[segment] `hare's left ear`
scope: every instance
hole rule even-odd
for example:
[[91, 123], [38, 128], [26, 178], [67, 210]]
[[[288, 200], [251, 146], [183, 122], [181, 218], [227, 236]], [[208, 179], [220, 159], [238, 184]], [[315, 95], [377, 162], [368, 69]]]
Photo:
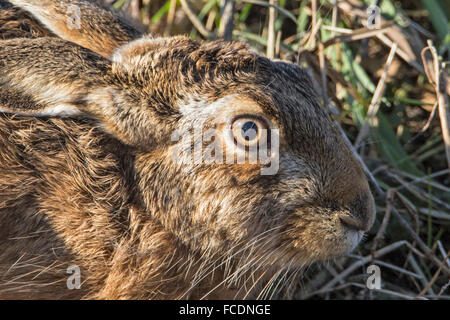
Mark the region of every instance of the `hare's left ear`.
[[170, 134], [171, 124], [168, 119], [158, 117], [155, 104], [149, 102], [149, 96], [142, 93], [142, 83], [131, 80], [127, 82], [127, 77], [116, 73], [120, 66], [83, 47], [57, 38], [39, 38], [35, 39], [16, 39], [0, 41], [0, 112], [37, 116], [57, 116], [85, 114], [97, 120], [100, 127], [126, 144], [147, 149], [152, 147]]
[[14, 5], [32, 14], [35, 18], [56, 35], [61, 38], [75, 43], [91, 50], [105, 57], [109, 58], [116, 48], [142, 35], [142, 33], [131, 26], [114, 14], [95, 5], [92, 1], [70, 0], [8, 0]]

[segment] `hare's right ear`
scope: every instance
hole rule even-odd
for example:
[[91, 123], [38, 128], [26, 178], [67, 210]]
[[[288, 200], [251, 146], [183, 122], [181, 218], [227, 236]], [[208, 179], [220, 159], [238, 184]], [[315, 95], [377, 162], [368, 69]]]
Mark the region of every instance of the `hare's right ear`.
[[[56, 38], [38, 38], [36, 39], [16, 39], [0, 41], [0, 112], [12, 113], [37, 116], [57, 116], [85, 114], [99, 121], [100, 126], [126, 144], [142, 148], [151, 148], [164, 133], [156, 126], [155, 115], [151, 105], [140, 94], [139, 84], [123, 84], [123, 80], [118, 80], [114, 65], [111, 61], [89, 50], [72, 43]], [[133, 90], [130, 94], [128, 88]]]
[[95, 52], [105, 57], [109, 58], [117, 47], [143, 35], [139, 31], [129, 25], [119, 17], [95, 5], [92, 1], [68, 0], [8, 0], [13, 4], [30, 13], [52, 32], [61, 38], [78, 44]]

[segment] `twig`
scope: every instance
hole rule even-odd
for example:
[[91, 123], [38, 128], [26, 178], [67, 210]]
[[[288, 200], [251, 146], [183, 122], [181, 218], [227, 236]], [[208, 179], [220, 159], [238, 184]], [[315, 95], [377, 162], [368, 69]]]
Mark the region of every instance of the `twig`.
[[323, 103], [326, 109], [328, 109], [328, 105], [329, 99], [327, 93], [327, 76], [325, 62], [324, 50], [324, 46], [322, 42], [319, 42], [318, 46], [319, 56], [319, 64], [321, 73], [321, 77], [322, 87], [321, 85], [322, 91]]
[[418, 210], [417, 211], [422, 214], [427, 218], [430, 216], [439, 220], [434, 222], [440, 224], [438, 223], [447, 224], [450, 220], [450, 214], [446, 213], [442, 211], [434, 210], [427, 208], [418, 208]]
[[405, 143], [405, 146], [411, 143], [423, 134], [429, 127], [435, 115], [438, 105], [438, 103], [436, 102], [433, 107], [432, 111], [426, 123], [422, 129], [416, 135], [410, 139]]
[[347, 28], [343, 28], [334, 26], [327, 25], [323, 25], [322, 28], [329, 31], [332, 31], [333, 35], [336, 32], [346, 34], [352, 34], [355, 30]]
[[421, 177], [418, 177], [406, 172], [397, 170], [394, 169], [395, 172], [403, 176], [414, 180], [411, 181], [406, 183], [405, 184], [395, 188], [398, 191], [402, 189], [404, 187], [408, 185], [411, 185], [419, 183], [424, 183], [428, 184], [437, 189], [443, 190], [444, 191], [450, 193], [450, 188], [447, 187], [439, 184], [432, 181], [428, 181], [430, 180], [437, 177], [450, 173], [450, 169], [446, 169], [438, 171], [432, 174]]
[[[333, 4], [332, 19], [332, 27], [336, 29], [338, 16], [338, 11], [337, 0], [333, 0]], [[332, 39], [335, 35], [335, 32], [336, 31], [332, 30], [331, 35]]]
[[215, 19], [217, 15], [217, 12], [215, 10], [211, 10], [208, 15], [207, 20], [205, 26], [208, 31], [209, 31], [213, 30], [214, 26]]
[[302, 48], [307, 47], [313, 47], [311, 48], [315, 49], [315, 39], [316, 35], [319, 30], [321, 25], [322, 25], [322, 19], [320, 18], [317, 22], [311, 29], [308, 36], [303, 39], [300, 43], [298, 47], [300, 52], [301, 47]]
[[270, 4], [273, 5], [269, 7], [269, 13], [268, 30], [267, 45], [267, 49], [266, 54], [268, 58], [273, 59], [275, 56], [275, 30], [276, 12], [273, 6], [276, 6], [278, 1], [276, 0], [270, 0]]
[[164, 32], [167, 36], [170, 35], [175, 17], [177, 0], [170, 0], [170, 4], [169, 11], [167, 15], [167, 24]]
[[[439, 113], [441, 124], [442, 134], [444, 142], [447, 160], [448, 167], [450, 168], [450, 115], [448, 103], [447, 86], [447, 74], [439, 64], [439, 58], [436, 49], [433, 45], [431, 40], [427, 40], [428, 46], [422, 50], [421, 54], [425, 69], [426, 74], [429, 80], [435, 87], [438, 105], [439, 105]], [[433, 66], [432, 70], [427, 69], [427, 60], [425, 56], [427, 51], [431, 51]]]
[[[422, 277], [418, 279], [422, 284], [425, 287], [429, 281], [420, 267], [415, 258], [411, 255], [409, 255], [407, 259], [407, 261], [416, 273], [417, 273]], [[430, 295], [435, 295], [435, 294], [431, 287], [429, 290], [427, 290]], [[420, 288], [419, 284], [418, 287]]]
[[[445, 250], [440, 240], [437, 241], [438, 247], [443, 257], [445, 257]], [[447, 264], [450, 268], [450, 259], [447, 258], [446, 261]]]
[[364, 28], [354, 30], [348, 29], [338, 28], [331, 26], [324, 26], [325, 29], [335, 32], [346, 33], [344, 34], [333, 37], [325, 42], [324, 45], [326, 47], [336, 43], [355, 41], [372, 37], [383, 33], [387, 31], [394, 23], [390, 22], [383, 25], [378, 29], [374, 29]]
[[133, 20], [138, 21], [140, 20], [140, 14], [139, 1], [137, 0], [133, 0], [129, 2], [129, 13]]
[[439, 297], [443, 297], [442, 295], [449, 286], [450, 284], [450, 279], [440, 290], [440, 291], [437, 296]]
[[241, 0], [242, 2], [247, 3], [269, 7], [271, 7], [278, 11], [280, 13], [284, 15], [290, 19], [296, 24], [297, 24], [297, 20], [295, 16], [287, 10], [282, 8], [278, 6], [265, 1], [253, 0]]
[[[351, 273], [359, 267], [367, 263], [372, 260], [372, 255], [369, 255], [362, 258], [361, 260], [357, 261], [345, 269], [345, 270], [335, 277], [318, 291], [319, 292], [332, 288], [336, 284], [347, 277]], [[408, 241], [403, 240], [391, 244], [381, 249], [377, 250], [374, 254], [376, 258], [380, 257], [398, 248], [403, 245], [408, 245]]]
[[420, 274], [414, 273], [405, 269], [389, 263], [387, 263], [381, 260], [377, 260], [377, 259], [373, 261], [373, 263], [396, 271], [410, 276], [415, 278], [420, 279], [424, 277]]
[[[334, 277], [336, 277], [338, 274], [336, 270], [330, 265], [325, 265], [325, 269]], [[346, 282], [343, 279], [338, 283], [343, 284]]]
[[439, 274], [440, 274], [441, 270], [445, 263], [448, 258], [449, 258], [450, 254], [450, 249], [449, 251], [443, 261], [442, 261], [440, 266], [433, 276], [429, 283], [425, 287], [417, 296], [417, 298], [424, 295], [425, 293], [426, 292], [431, 289], [432, 286], [437, 279]]
[[[441, 264], [440, 260], [435, 256], [431, 250], [423, 241], [411, 227], [408, 223], [395, 208], [394, 206], [392, 211], [403, 227], [408, 231], [425, 254], [435, 265], [440, 266]], [[450, 268], [444, 267], [442, 267], [442, 270], [448, 275], [450, 275]]]
[[[338, 21], [339, 15], [339, 11], [337, 3], [337, 0], [333, 0], [333, 6], [331, 24], [332, 29], [336, 28]], [[333, 49], [328, 51], [328, 53], [327, 57], [329, 60], [332, 59], [333, 54], [337, 56], [338, 56], [338, 52], [341, 48], [338, 46], [333, 48]], [[331, 30], [330, 37], [333, 38], [335, 37], [335, 30]], [[336, 91], [340, 91], [338, 89], [340, 85], [336, 83]], [[336, 59], [336, 61], [337, 61], [341, 59]]]
[[224, 40], [231, 41], [232, 39], [233, 24], [235, 5], [235, 1], [233, 0], [222, 0], [221, 17], [219, 29], [219, 37], [222, 37]]
[[423, 34], [425, 37], [433, 39], [436, 39], [437, 37], [436, 35], [430, 32], [421, 26], [417, 23], [410, 19], [409, 17], [405, 16], [404, 17], [411, 28], [412, 28]]
[[184, 11], [190, 20], [193, 25], [200, 33], [203, 36], [208, 39], [215, 39], [216, 35], [212, 32], [208, 31], [203, 24], [199, 19], [192, 9], [190, 5], [187, 0], [180, 0], [180, 2]]
[[[312, 30], [316, 29], [317, 19], [317, 0], [311, 0], [311, 24]], [[316, 40], [315, 35], [314, 33], [314, 37], [310, 38], [311, 44], [313, 48], [316, 47]]]
[[[391, 295], [397, 297], [402, 298], [408, 300], [416, 299], [415, 298], [415, 297], [404, 294], [397, 292], [385, 289], [378, 289], [375, 291]], [[418, 299], [423, 300], [428, 300], [428, 299], [424, 297], [421, 297]]]
[[396, 175], [390, 172], [386, 172], [385, 174], [397, 180], [404, 187], [418, 198], [424, 200], [422, 201], [426, 201], [429, 199], [434, 200], [432, 201], [444, 207], [449, 210], [450, 210], [450, 205], [436, 197], [431, 195], [424, 196], [422, 190], [409, 183], [405, 182], [403, 179]]
[[356, 139], [355, 146], [358, 146], [368, 133], [370, 123], [373, 123], [375, 116], [378, 111], [379, 107], [384, 91], [385, 87], [385, 83], [387, 76], [389, 68], [392, 62], [398, 47], [396, 43], [394, 43], [391, 49], [385, 64], [383, 72], [379, 80], [371, 101], [371, 103], [368, 109], [367, 116], [359, 133]]
[[[344, 289], [348, 287], [353, 286], [358, 287], [364, 289], [368, 289], [363, 285], [359, 283], [350, 282], [337, 287], [325, 290], [320, 292], [318, 291], [312, 293], [311, 296], [318, 294], [335, 291]], [[374, 291], [390, 295], [408, 300], [413, 300], [415, 297], [401, 293], [385, 289], [377, 289]], [[420, 297], [421, 300], [428, 300], [428, 299], [424, 297]]]
[[[409, 56], [406, 52], [399, 48], [398, 47], [397, 51], [397, 55], [409, 64], [418, 70], [419, 72], [424, 73], [424, 70], [422, 66], [416, 61], [409, 57]], [[393, 44], [393, 42], [386, 36], [382, 33], [380, 33], [376, 35], [379, 40], [380, 40], [386, 45], [392, 48]]]
[[281, 42], [282, 33], [280, 29], [277, 33], [275, 49], [275, 56], [278, 57], [280, 56]]
[[372, 242], [372, 246], [371, 253], [374, 260], [374, 254], [376, 249], [379, 241], [384, 237], [384, 233], [386, 229], [391, 215], [393, 203], [392, 205], [393, 200], [394, 192], [394, 191], [395, 190], [391, 189], [387, 191], [386, 204], [386, 208], [384, 217], [375, 237]]

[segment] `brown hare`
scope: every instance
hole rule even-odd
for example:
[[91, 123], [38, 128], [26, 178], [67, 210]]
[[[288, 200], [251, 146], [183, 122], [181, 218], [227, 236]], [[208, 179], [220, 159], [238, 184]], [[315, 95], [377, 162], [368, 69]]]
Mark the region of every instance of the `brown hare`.
[[[306, 72], [296, 64], [270, 60], [255, 53], [244, 43], [220, 41], [198, 42], [182, 37], [159, 38], [141, 34], [121, 19], [89, 1], [35, 0], [10, 0], [0, 14], [0, 112], [0, 299], [227, 299], [260, 298], [288, 292], [304, 265], [345, 255], [355, 247], [374, 221], [374, 204], [366, 178], [327, 112], [319, 104]], [[255, 151], [265, 150], [268, 161], [249, 159]], [[204, 141], [202, 132], [214, 132], [214, 139]], [[229, 150], [234, 150], [230, 161], [221, 161]], [[70, 279], [76, 272], [79, 277], [78, 285]], [[197, 152], [207, 150], [214, 141], [213, 153]], [[181, 141], [175, 137], [174, 132], [183, 132]], [[25, 20], [27, 28], [13, 19]]]

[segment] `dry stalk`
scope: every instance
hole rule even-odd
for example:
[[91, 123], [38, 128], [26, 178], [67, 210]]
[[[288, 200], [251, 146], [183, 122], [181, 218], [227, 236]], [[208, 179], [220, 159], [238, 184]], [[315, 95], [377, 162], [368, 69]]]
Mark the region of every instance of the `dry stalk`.
[[212, 32], [207, 30], [206, 28], [196, 15], [188, 2], [188, 0], [180, 0], [180, 2], [184, 11], [195, 28], [199, 31], [201, 35], [208, 39], [215, 39], [216, 35]]
[[424, 295], [432, 286], [437, 279], [441, 271], [447, 260], [450, 256], [450, 250], [449, 250], [446, 256], [441, 263], [441, 264], [438, 269], [435, 273], [432, 278], [422, 291], [418, 294], [416, 298], [418, 298]]
[[[319, 290], [315, 293], [322, 293], [332, 288], [343, 279], [344, 279], [355, 270], [371, 261], [373, 259], [372, 254], [361, 258], [348, 267], [342, 272], [336, 276], [329, 282]], [[396, 242], [374, 252], [373, 257], [378, 258], [404, 245], [411, 246], [408, 242], [404, 240]]]
[[233, 21], [234, 17], [235, 5], [235, 1], [233, 0], [222, 0], [222, 5], [221, 12], [222, 16], [220, 21], [219, 32], [218, 31], [219, 36], [225, 40], [230, 41], [232, 40], [232, 35], [234, 23]]
[[[436, 48], [433, 45], [431, 40], [428, 40], [428, 46], [423, 49], [421, 53], [423, 63], [425, 67], [425, 72], [430, 82], [434, 85], [436, 93], [442, 132], [445, 148], [448, 167], [450, 170], [450, 115], [447, 90], [447, 73], [440, 63]], [[426, 53], [429, 51], [432, 56], [432, 68], [427, 62]]]
[[278, 2], [277, 0], [269, 0], [271, 5], [268, 10], [269, 10], [268, 32], [267, 43], [267, 49], [266, 53], [267, 57], [271, 59], [275, 58], [275, 44], [276, 38], [275, 31], [276, 11], [274, 7], [272, 6], [277, 6]]
[[167, 24], [164, 32], [166, 36], [169, 36], [171, 34], [172, 26], [174, 22], [175, 18], [176, 8], [177, 1], [175, 0], [171, 0], [170, 3], [169, 11], [167, 17]]
[[359, 133], [356, 139], [355, 146], [359, 146], [364, 138], [366, 137], [368, 133], [370, 128], [370, 124], [373, 124], [376, 114], [378, 111], [381, 100], [384, 92], [386, 80], [389, 68], [392, 62], [396, 52], [397, 48], [397, 44], [395, 42], [391, 49], [385, 64], [383, 72], [379, 80], [371, 101], [371, 103], [368, 109], [367, 116]]

